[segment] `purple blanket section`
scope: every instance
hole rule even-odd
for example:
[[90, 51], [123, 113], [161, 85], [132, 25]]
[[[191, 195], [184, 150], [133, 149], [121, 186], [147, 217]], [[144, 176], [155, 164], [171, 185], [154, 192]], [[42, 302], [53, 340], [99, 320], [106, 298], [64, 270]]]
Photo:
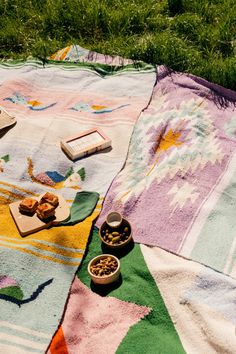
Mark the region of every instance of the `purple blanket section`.
[[[136, 132], [132, 137], [126, 163], [123, 169], [113, 182], [106, 196], [102, 212], [97, 222], [97, 226], [101, 225], [109, 211], [116, 210], [122, 213], [132, 224], [134, 241], [145, 244], [159, 246], [172, 252], [178, 253], [188, 229], [197, 216], [202, 204], [214, 189], [221, 176], [225, 171], [230, 160], [236, 149], [236, 140], [231, 138], [225, 131], [225, 126], [235, 114], [236, 93], [197, 77], [179, 73], [170, 73], [163, 67], [159, 67], [156, 84], [149, 107], [144, 111], [136, 124], [135, 130], [143, 129], [142, 121], [149, 116], [153, 118], [153, 125], [147, 123], [146, 130], [142, 132], [143, 136], [150, 135], [149, 141], [153, 142], [151, 149], [142, 151], [142, 155], [137, 158], [132, 151], [132, 145], [137, 144], [137, 155], [139, 146]], [[180, 120], [188, 123], [178, 132], [180, 136], [174, 146], [167, 147], [162, 144], [163, 150], [160, 154], [154, 175], [149, 184], [144, 185], [142, 190], [137, 190], [136, 185], [132, 184], [133, 192], [131, 191], [125, 201], [117, 200], [117, 194], [128, 190], [124, 179], [130, 179], [130, 172], [132, 164], [132, 159], [145, 159], [146, 155], [151, 154], [146, 166], [147, 170], [155, 161], [155, 152], [161, 145], [160, 141], [163, 137], [163, 131], [174, 130], [172, 118], [178, 119], [178, 111], [185, 102], [189, 103], [192, 99], [199, 103], [199, 110], [205, 110], [208, 116], [209, 129], [213, 131], [215, 144], [220, 152], [219, 159], [217, 159], [217, 151], [213, 151], [215, 146], [211, 147], [206, 145], [206, 149], [212, 149], [210, 159], [204, 149], [204, 140], [202, 146], [202, 151], [198, 151], [199, 146], [195, 148], [191, 130], [196, 128], [187, 113], [181, 112]], [[181, 199], [174, 204], [173, 200], [174, 196], [185, 185], [196, 187], [197, 192], [194, 197], [190, 196], [181, 205]], [[188, 168], [184, 169], [184, 163], [181, 159], [183, 149], [189, 148], [189, 153], [199, 159], [198, 167], [192, 170]], [[165, 159], [167, 165], [171, 163], [180, 164], [174, 175], [168, 172], [168, 166], [164, 178], [158, 178], [158, 165], [165, 163]], [[147, 175], [137, 167], [137, 184]], [[163, 106], [158, 106], [158, 102], [162, 96], [167, 96], [167, 104]], [[179, 156], [179, 160], [171, 161], [170, 157], [175, 151]], [[177, 188], [175, 192], [170, 192], [175, 184]], [[167, 121], [160, 120], [161, 113]], [[202, 124], [204, 124], [204, 116], [202, 116]], [[216, 157], [212, 161], [212, 155]], [[142, 138], [139, 144], [142, 145]]]

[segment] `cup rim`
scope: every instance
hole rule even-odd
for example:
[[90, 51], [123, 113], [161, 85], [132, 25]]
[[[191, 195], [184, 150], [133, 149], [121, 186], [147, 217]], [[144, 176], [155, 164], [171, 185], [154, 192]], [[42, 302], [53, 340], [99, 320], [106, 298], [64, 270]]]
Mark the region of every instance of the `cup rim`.
[[[116, 211], [111, 211], [113, 212], [108, 213], [105, 220], [108, 225], [113, 228], [117, 228], [121, 225], [123, 218], [123, 216], [121, 215], [122, 214]], [[118, 215], [120, 220], [118, 224], [115, 226], [111, 225], [108, 220], [108, 217], [113, 214], [117, 214]]]

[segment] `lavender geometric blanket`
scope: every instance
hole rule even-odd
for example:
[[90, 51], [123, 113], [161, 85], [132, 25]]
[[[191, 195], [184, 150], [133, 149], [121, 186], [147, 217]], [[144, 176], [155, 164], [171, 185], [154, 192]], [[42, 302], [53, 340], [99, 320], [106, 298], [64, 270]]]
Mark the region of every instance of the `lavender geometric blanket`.
[[113, 182], [106, 197], [104, 207], [97, 223], [98, 227], [110, 209], [116, 209], [129, 219], [133, 227], [133, 235], [135, 242], [161, 247], [172, 252], [197, 261], [225, 273], [236, 277], [236, 225], [235, 221], [236, 193], [236, 111], [235, 107], [236, 93], [205, 81], [194, 76], [177, 73], [170, 73], [163, 67], [158, 67], [157, 81], [150, 104], [140, 117], [133, 132], [125, 166]]

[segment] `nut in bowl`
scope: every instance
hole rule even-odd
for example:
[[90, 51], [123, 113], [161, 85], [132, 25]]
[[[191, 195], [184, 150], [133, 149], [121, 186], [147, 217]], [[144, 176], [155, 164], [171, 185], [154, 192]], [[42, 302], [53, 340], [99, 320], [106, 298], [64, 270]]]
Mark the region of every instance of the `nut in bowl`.
[[132, 231], [130, 223], [125, 219], [123, 218], [121, 223], [120, 223], [119, 227], [114, 228], [109, 225], [108, 225], [106, 221], [102, 224], [99, 230], [99, 235], [101, 240], [106, 246], [114, 249], [117, 248], [121, 248], [127, 245], [132, 239]]
[[90, 274], [91, 278], [95, 284], [109, 284], [118, 280], [119, 279], [120, 271], [120, 262], [118, 258], [112, 255], [108, 254], [104, 254], [98, 256], [94, 258], [89, 262], [88, 269], [88, 273]]

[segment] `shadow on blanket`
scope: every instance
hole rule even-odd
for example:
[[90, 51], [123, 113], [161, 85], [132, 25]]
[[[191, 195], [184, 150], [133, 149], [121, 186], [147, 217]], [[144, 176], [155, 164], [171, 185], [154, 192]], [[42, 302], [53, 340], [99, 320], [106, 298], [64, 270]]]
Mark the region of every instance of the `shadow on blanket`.
[[123, 280], [122, 279], [122, 275], [120, 274], [119, 278], [117, 281], [110, 284], [105, 285], [101, 285], [93, 283], [93, 281], [91, 281], [90, 286], [92, 291], [100, 295], [101, 296], [106, 296], [111, 292], [114, 290], [118, 289], [122, 284]]

